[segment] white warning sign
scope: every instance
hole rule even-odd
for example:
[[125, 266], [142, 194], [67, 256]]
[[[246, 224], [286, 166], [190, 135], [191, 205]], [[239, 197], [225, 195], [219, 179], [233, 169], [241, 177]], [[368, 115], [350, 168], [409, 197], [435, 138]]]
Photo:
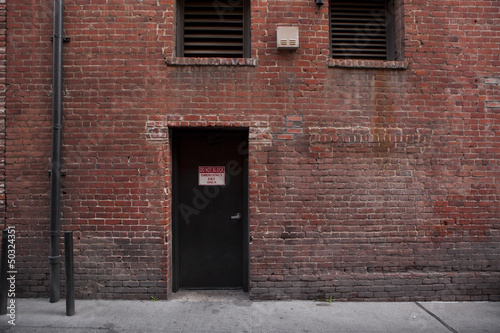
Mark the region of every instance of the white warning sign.
[[212, 186], [225, 185], [225, 166], [199, 166], [199, 185]]

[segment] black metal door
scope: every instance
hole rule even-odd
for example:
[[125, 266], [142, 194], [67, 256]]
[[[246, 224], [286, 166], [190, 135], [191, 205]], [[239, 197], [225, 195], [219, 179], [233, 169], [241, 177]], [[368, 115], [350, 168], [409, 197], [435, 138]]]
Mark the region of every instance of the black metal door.
[[200, 288], [204, 289], [231, 288], [239, 288], [248, 289], [248, 181], [247, 164], [248, 131], [233, 131], [181, 130], [173, 131], [174, 160], [174, 291], [180, 288]]

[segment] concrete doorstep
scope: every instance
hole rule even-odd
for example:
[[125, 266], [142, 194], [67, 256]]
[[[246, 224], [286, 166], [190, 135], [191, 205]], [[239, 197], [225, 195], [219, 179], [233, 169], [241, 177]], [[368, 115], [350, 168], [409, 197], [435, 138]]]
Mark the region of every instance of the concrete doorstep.
[[66, 306], [64, 300], [52, 304], [45, 299], [16, 299], [14, 312], [0, 317], [0, 332], [25, 332], [29, 333], [58, 332], [86, 333], [97, 332], [254, 332], [270, 333], [285, 332], [423, 332], [442, 333], [457, 332], [461, 333], [500, 332], [500, 303], [494, 302], [363, 302], [313, 301], [252, 301], [243, 292], [181, 292], [177, 293], [169, 301], [93, 300], [76, 300], [76, 314], [72, 316], [65, 316]]

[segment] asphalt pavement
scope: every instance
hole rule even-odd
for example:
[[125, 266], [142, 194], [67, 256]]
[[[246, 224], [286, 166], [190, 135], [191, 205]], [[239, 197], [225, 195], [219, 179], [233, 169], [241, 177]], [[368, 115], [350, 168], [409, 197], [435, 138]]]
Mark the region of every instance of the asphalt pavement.
[[[66, 305], [64, 300], [52, 304], [46, 299], [15, 299], [15, 309], [0, 317], [0, 332], [42, 333], [47, 332], [95, 333], [108, 332], [173, 332], [177, 333], [214, 332], [234, 333], [239, 332], [285, 333], [302, 332], [367, 332], [402, 333], [421, 332], [444, 333], [454, 332], [465, 333], [500, 332], [500, 302], [361, 302], [323, 301], [251, 301], [246, 293], [238, 292], [182, 292], [176, 293], [169, 301], [160, 301], [153, 299], [148, 301], [130, 300], [77, 300], [75, 304], [75, 316], [66, 316]], [[15, 315], [14, 321], [11, 312]]]

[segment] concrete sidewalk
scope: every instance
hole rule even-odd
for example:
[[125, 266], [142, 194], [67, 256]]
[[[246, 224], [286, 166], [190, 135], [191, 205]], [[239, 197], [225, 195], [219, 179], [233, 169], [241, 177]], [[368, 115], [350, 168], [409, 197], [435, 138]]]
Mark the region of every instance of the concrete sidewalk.
[[128, 301], [76, 300], [76, 314], [70, 318], [65, 315], [65, 300], [52, 304], [45, 299], [16, 299], [16, 313], [15, 327], [8, 323], [9, 316], [0, 316], [0, 332], [70, 332], [74, 333], [103, 332], [261, 332], [269, 333], [282, 332], [290, 333], [295, 332], [430, 332], [435, 333], [464, 332], [500, 332], [500, 303], [486, 302], [409, 302], [405, 303], [369, 302], [261, 301], [250, 301], [246, 294], [238, 292], [179, 292], [170, 301]]

